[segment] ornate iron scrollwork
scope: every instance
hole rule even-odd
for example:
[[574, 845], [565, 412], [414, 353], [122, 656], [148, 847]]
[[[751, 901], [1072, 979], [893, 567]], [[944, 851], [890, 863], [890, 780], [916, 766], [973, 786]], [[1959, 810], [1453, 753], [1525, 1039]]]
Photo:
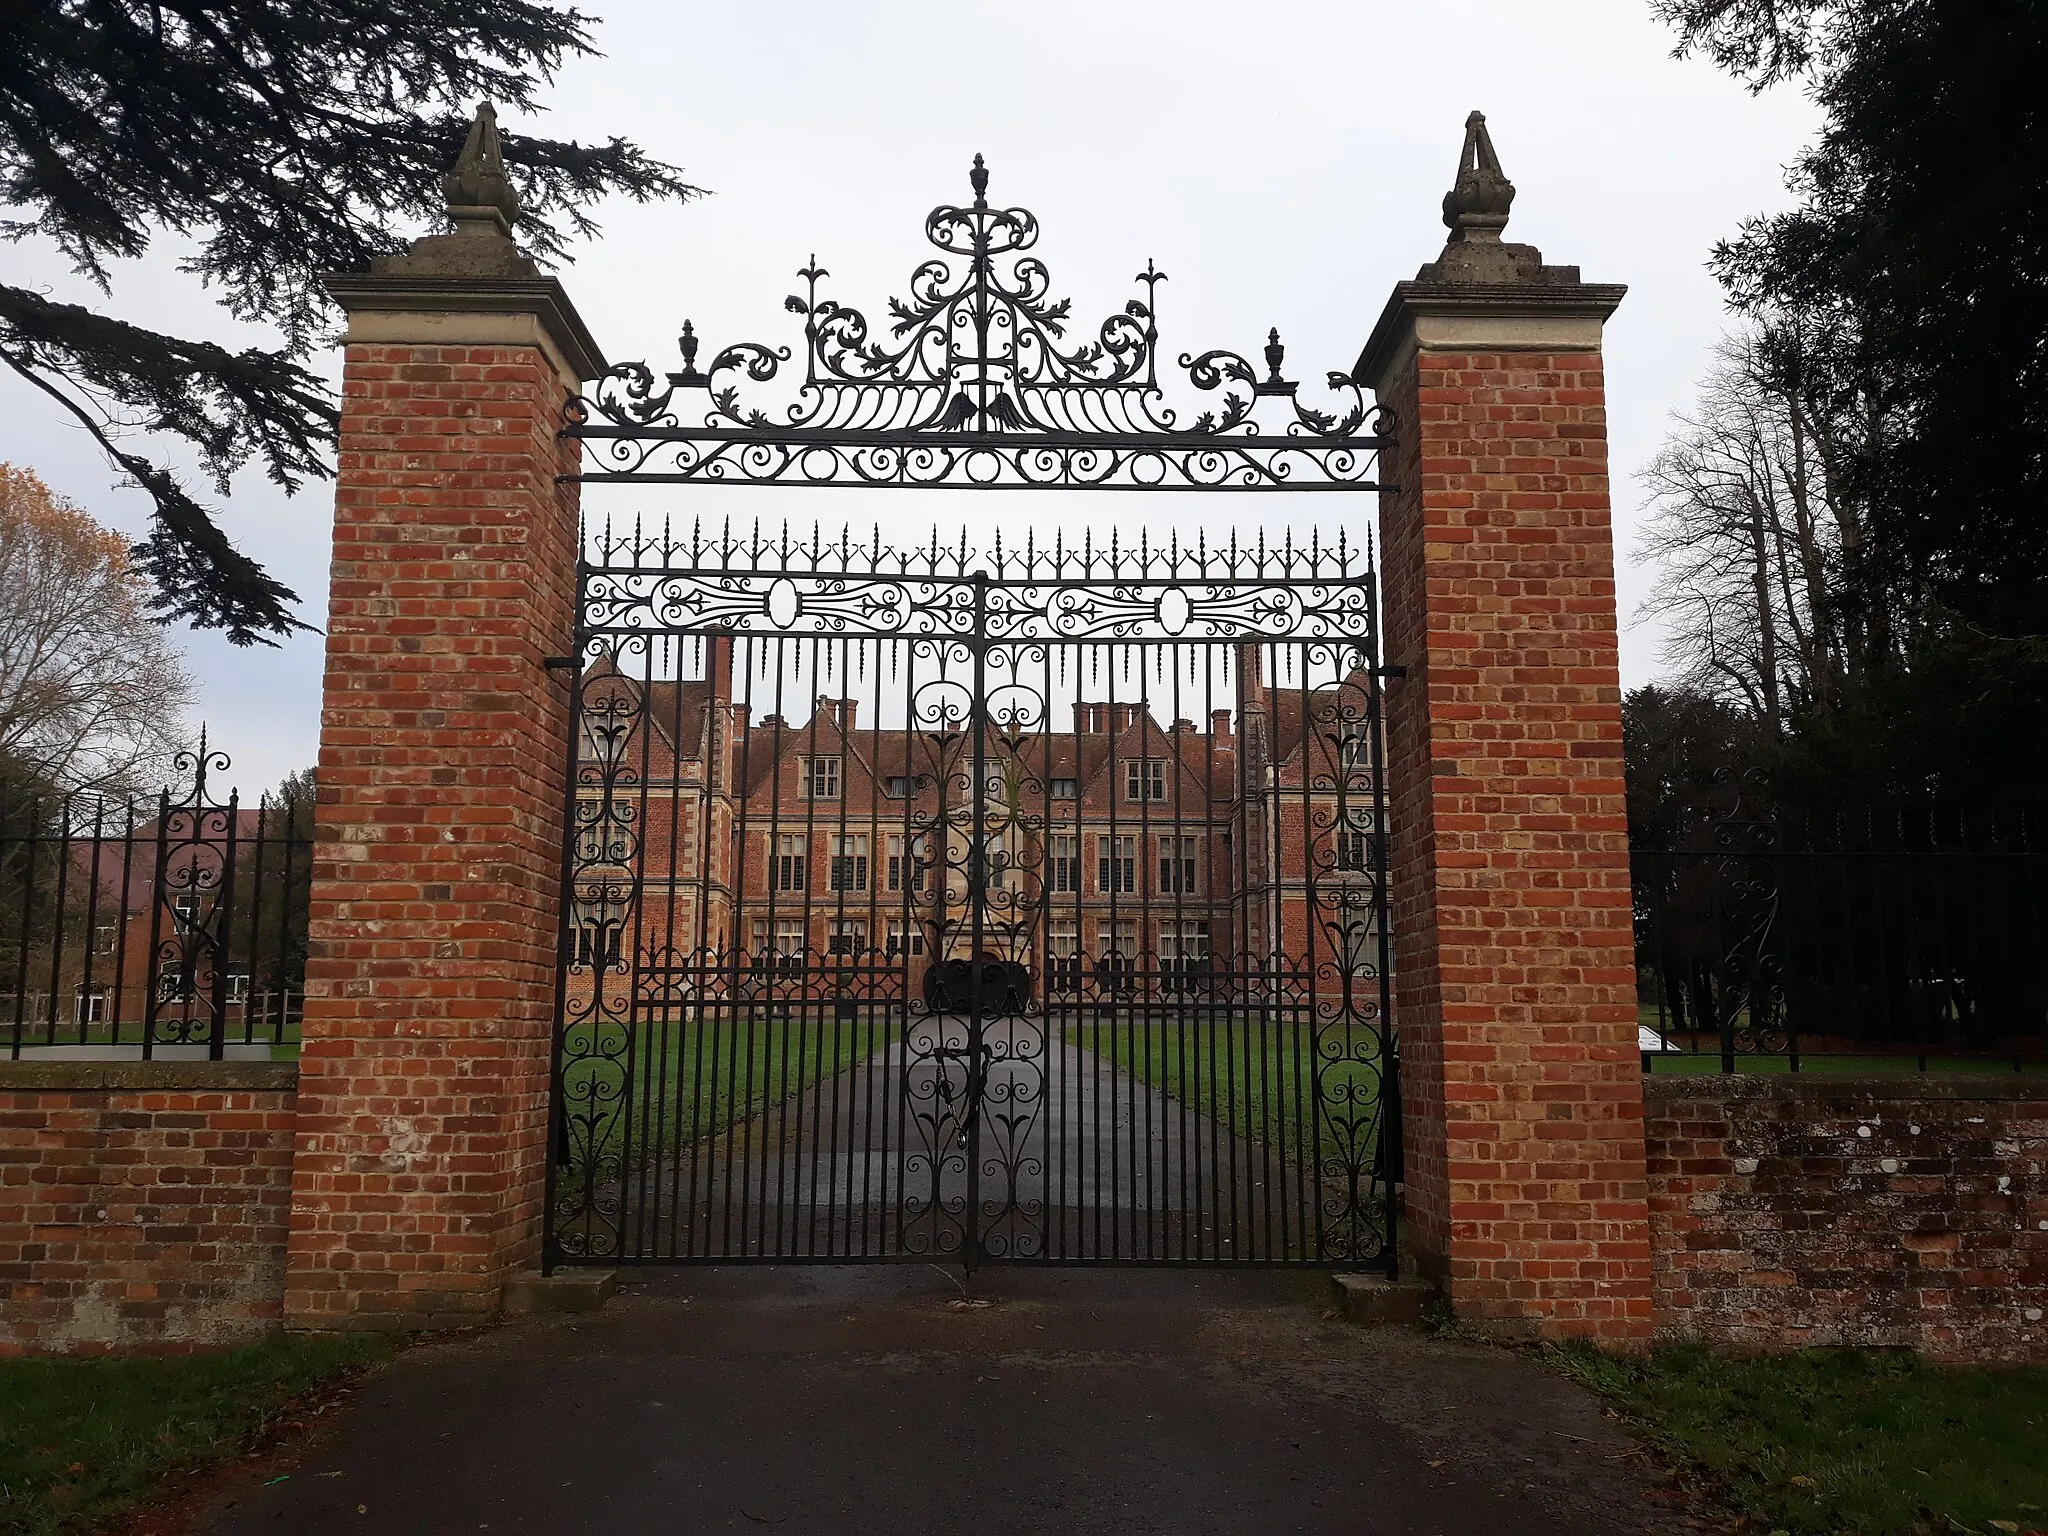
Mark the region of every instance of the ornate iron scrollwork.
[[660, 634], [679, 627], [760, 636], [964, 639], [979, 626], [992, 642], [1116, 640], [1155, 636], [1194, 641], [1335, 638], [1358, 633], [1376, 622], [1368, 545], [1353, 544], [1341, 529], [1338, 539], [1221, 544], [1121, 542], [1038, 545], [1033, 537], [1006, 549], [999, 532], [986, 554], [961, 541], [901, 549], [846, 533], [833, 540], [736, 536], [729, 524], [716, 534], [637, 524], [624, 530], [607, 523], [593, 531], [584, 589], [585, 618], [592, 634]]
[[197, 749], [178, 752], [172, 766], [180, 782], [190, 781], [190, 789], [176, 801], [164, 790], [154, 833], [156, 857], [148, 984], [145, 999], [145, 1055], [159, 1045], [213, 1044], [224, 1028], [228, 979], [226, 957], [239, 803], [236, 794], [223, 803], [210, 796], [207, 774], [228, 769], [228, 756], [208, 747], [203, 729]]
[[[1178, 369], [1193, 390], [1221, 397], [1183, 426], [1159, 379], [1158, 287], [1167, 277], [1150, 263], [1134, 278], [1144, 292], [1099, 324], [1092, 340], [1070, 341], [1071, 301], [1052, 297], [1049, 268], [1034, 254], [1040, 227], [1031, 211], [989, 204], [986, 167], [976, 155], [971, 205], [936, 207], [926, 218], [925, 235], [937, 252], [912, 272], [907, 298], [890, 298], [886, 336], [878, 336], [863, 312], [822, 294], [816, 257], [798, 271], [806, 286], [784, 304], [804, 321], [804, 378], [793, 402], [761, 398], [792, 356], [791, 348], [744, 341], [725, 347], [700, 371], [695, 326], [686, 320], [679, 342], [684, 367], [661, 375], [644, 361], [618, 364], [569, 405], [567, 435], [592, 443], [603, 469], [576, 478], [818, 485], [1042, 487], [1125, 489], [1372, 489], [1385, 424], [1363, 433], [1369, 408], [1360, 387], [1344, 373], [1328, 373], [1329, 407], [1305, 405], [1281, 372], [1285, 351], [1275, 330], [1264, 349], [1265, 377], [1242, 355], [1222, 348], [1178, 357]], [[1262, 398], [1284, 399], [1290, 416], [1276, 432], [1253, 419]], [[701, 390], [702, 414], [688, 402]]]

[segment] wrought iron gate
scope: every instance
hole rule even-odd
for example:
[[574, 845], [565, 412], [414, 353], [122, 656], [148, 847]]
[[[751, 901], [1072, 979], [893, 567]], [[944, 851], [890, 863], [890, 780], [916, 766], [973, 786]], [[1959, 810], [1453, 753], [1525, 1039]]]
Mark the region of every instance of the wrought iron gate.
[[[718, 534], [636, 521], [590, 534], [581, 573], [574, 701], [548, 1239], [549, 1262], [867, 1260], [1393, 1265], [1397, 1052], [1390, 1021], [1377, 601], [1368, 549], [1350, 540], [1014, 544]], [[1006, 488], [1372, 490], [1377, 449], [1356, 387], [1332, 374], [1330, 411], [1299, 403], [1273, 338], [1264, 378], [1233, 352], [1180, 358], [1189, 386], [1224, 398], [1181, 428], [1157, 377], [1156, 270], [1092, 343], [1066, 348], [1028, 212], [991, 208], [977, 157], [972, 207], [934, 209], [925, 231], [944, 256], [920, 266], [883, 345], [804, 268], [805, 380], [788, 403], [748, 403], [742, 391], [773, 385], [787, 350], [739, 343], [700, 370], [687, 324], [679, 373], [622, 364], [572, 409], [571, 434], [593, 443], [602, 481]], [[1277, 431], [1258, 423], [1266, 401], [1290, 419]]]
[[560, 1257], [604, 1260], [921, 1258], [1234, 1263], [1391, 1262], [1391, 1081], [1378, 662], [1371, 572], [1352, 550], [1027, 552], [1021, 556], [719, 543], [605, 537], [585, 578], [560, 1065], [561, 1125], [553, 1236]]

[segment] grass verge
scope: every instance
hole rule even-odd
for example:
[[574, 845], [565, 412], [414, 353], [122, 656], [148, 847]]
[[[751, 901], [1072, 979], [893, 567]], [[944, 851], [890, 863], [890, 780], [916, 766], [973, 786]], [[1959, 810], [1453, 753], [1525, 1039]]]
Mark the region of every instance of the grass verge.
[[864, 1063], [893, 1044], [900, 1034], [899, 1019], [876, 1011], [845, 1019], [814, 1006], [806, 1008], [694, 1014], [686, 1020], [641, 1021], [629, 1050], [623, 1029], [580, 1022], [566, 1033], [563, 1061], [564, 1089], [572, 1123], [572, 1152], [578, 1165], [586, 1154], [585, 1118], [608, 1143], [600, 1149], [635, 1161], [711, 1136]]
[[1375, 1150], [1380, 1104], [1379, 1042], [1370, 1029], [1325, 1026], [1319, 1064], [1316, 1032], [1309, 1023], [1288, 1019], [1211, 1018], [1192, 1012], [1189, 1018], [1088, 1019], [1068, 1027], [1068, 1039], [1109, 1059], [1140, 1080], [1232, 1128], [1240, 1136], [1298, 1155], [1313, 1145], [1319, 1161], [1370, 1163]]
[[384, 1335], [281, 1336], [231, 1352], [177, 1356], [22, 1358], [0, 1360], [0, 1532], [8, 1536], [63, 1536], [84, 1531], [142, 1499], [166, 1478], [233, 1460], [291, 1412], [296, 1400], [387, 1357], [397, 1345]]
[[1939, 1367], [1909, 1356], [1828, 1349], [1748, 1359], [1728, 1359], [1700, 1346], [1678, 1346], [1637, 1358], [1608, 1355], [1584, 1345], [1567, 1345], [1549, 1353], [1564, 1372], [1607, 1399], [1661, 1449], [1702, 1476], [1728, 1505], [1763, 1531], [1799, 1536], [1915, 1536], [2048, 1531], [2048, 1369]]

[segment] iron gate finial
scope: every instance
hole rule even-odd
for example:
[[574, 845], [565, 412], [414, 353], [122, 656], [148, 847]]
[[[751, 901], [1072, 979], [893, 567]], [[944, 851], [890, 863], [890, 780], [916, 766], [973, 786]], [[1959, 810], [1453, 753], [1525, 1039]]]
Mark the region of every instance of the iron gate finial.
[[1293, 397], [1298, 384], [1283, 377], [1281, 372], [1286, 350], [1276, 327], [1269, 329], [1269, 338], [1264, 350], [1264, 357], [1269, 371], [1267, 379], [1254, 383], [1254, 393], [1261, 396], [1280, 396]]
[[709, 377], [696, 368], [696, 359], [699, 348], [699, 339], [695, 334], [693, 322], [685, 318], [678, 340], [678, 346], [684, 365], [682, 371], [669, 373], [668, 378], [672, 388], [708, 387]]

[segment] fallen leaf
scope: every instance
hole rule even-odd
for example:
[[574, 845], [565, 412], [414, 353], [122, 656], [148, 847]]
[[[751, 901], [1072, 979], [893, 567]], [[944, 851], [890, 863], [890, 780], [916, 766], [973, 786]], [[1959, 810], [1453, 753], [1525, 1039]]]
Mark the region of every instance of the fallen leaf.
[[1813, 1478], [1802, 1475], [1792, 1477], [1789, 1481], [1792, 1486], [1808, 1489], [1817, 1488], [1818, 1484]]
[[1990, 1527], [2001, 1532], [2018, 1533], [2021, 1529], [2016, 1521], [1993, 1519], [1986, 1522]]
[[1426, 1464], [1431, 1468], [1441, 1468], [1448, 1463], [1443, 1460], [1432, 1460]]

